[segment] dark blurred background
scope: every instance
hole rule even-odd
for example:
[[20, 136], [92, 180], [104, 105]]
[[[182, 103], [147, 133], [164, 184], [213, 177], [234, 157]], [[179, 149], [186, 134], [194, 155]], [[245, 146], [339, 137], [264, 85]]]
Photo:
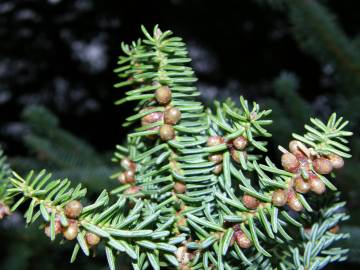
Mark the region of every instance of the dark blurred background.
[[[353, 246], [348, 262], [329, 267], [329, 269], [358, 269], [360, 231], [359, 195], [360, 143], [359, 135], [360, 121], [360, 15], [360, 1], [353, 0], [343, 1], [280, 0], [212, 1], [159, 0], [155, 1], [37, 0], [0, 0], [0, 142], [10, 159], [13, 169], [21, 171], [46, 167], [58, 175], [66, 175], [79, 180], [86, 180], [90, 190], [93, 194], [112, 183], [108, 178], [112, 171], [110, 156], [115, 145], [122, 142], [126, 134], [121, 124], [132, 108], [128, 105], [119, 109], [113, 102], [122, 96], [122, 90], [113, 90], [112, 85], [118, 81], [112, 71], [116, 66], [121, 41], [129, 42], [139, 37], [141, 23], [151, 29], [156, 23], [164, 30], [170, 29], [186, 41], [199, 81], [198, 85], [203, 94], [202, 98], [207, 104], [215, 98], [223, 100], [230, 96], [237, 101], [240, 94], [273, 110], [273, 140], [271, 155], [276, 155], [274, 150], [278, 144], [286, 145], [293, 131], [302, 133], [304, 124], [311, 115], [326, 119], [334, 110], [352, 122], [348, 127], [356, 134], [351, 141], [353, 158], [339, 175], [336, 183], [343, 191], [352, 219], [342, 229], [353, 232], [353, 240], [343, 244]], [[102, 257], [91, 260], [82, 258], [73, 266], [68, 265], [71, 249], [66, 245], [62, 248], [50, 243], [38, 228], [23, 231], [20, 214], [16, 213], [9, 219], [0, 223], [1, 258], [0, 269], [107, 269]]]

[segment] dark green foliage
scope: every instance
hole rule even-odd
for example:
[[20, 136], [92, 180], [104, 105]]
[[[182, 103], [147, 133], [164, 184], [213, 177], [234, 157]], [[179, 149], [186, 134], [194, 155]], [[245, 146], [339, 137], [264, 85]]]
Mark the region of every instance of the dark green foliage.
[[7, 163], [7, 159], [3, 152], [3, 151], [0, 147], [0, 203], [6, 205], [8, 202], [7, 194], [7, 190], [9, 183], [10, 172], [11, 172], [9, 165]]
[[24, 138], [24, 142], [30, 151], [32, 155], [36, 155], [37, 159], [22, 157], [12, 158], [11, 162], [15, 170], [21, 172], [26, 172], [32, 169], [38, 169], [47, 168], [53, 172], [54, 177], [69, 177], [72, 179], [78, 179], [85, 182], [88, 188], [93, 192], [98, 192], [105, 188], [109, 187], [109, 181], [106, 180], [113, 170], [108, 164], [107, 160], [110, 159], [105, 155], [99, 154], [95, 149], [83, 140], [62, 129], [56, 116], [42, 106], [30, 106], [25, 109], [23, 113], [23, 118], [29, 129], [27, 134]]
[[338, 25], [333, 15], [329, 12], [327, 8], [316, 1], [288, 0], [289, 13], [289, 17], [294, 28], [294, 33], [295, 37], [299, 43], [305, 50], [309, 52], [317, 59], [323, 63], [334, 65], [336, 72], [336, 77], [341, 81], [343, 92], [347, 94], [357, 94], [360, 87], [360, 55], [356, 47], [355, 48], [349, 39]]

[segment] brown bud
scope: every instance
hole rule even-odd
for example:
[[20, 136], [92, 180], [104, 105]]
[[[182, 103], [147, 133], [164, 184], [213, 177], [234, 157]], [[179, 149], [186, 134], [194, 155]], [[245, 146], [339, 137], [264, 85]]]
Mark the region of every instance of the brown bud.
[[126, 178], [125, 173], [121, 173], [118, 178], [118, 181], [122, 184], [126, 184]]
[[247, 236], [245, 233], [240, 230], [239, 231], [235, 231], [234, 234], [235, 240], [237, 244], [238, 244], [240, 248], [245, 249], [250, 248], [252, 246], [252, 242], [251, 241]]
[[175, 107], [172, 107], [167, 109], [166, 108], [164, 116], [164, 120], [166, 124], [173, 125], [177, 124], [181, 117], [181, 113], [179, 109]]
[[232, 227], [234, 231], [238, 231], [242, 229], [241, 228], [240, 224], [236, 224], [232, 226]]
[[185, 193], [186, 189], [186, 185], [184, 183], [180, 182], [176, 182], [174, 186], [174, 191], [177, 193]]
[[242, 197], [242, 201], [245, 206], [250, 209], [256, 209], [259, 205], [260, 203], [256, 198], [246, 194]]
[[334, 169], [341, 169], [344, 165], [344, 159], [341, 157], [335, 154], [331, 154], [326, 157], [330, 160], [330, 161]]
[[126, 157], [124, 158], [123, 158], [121, 162], [121, 166], [126, 170], [130, 170], [135, 171], [136, 169], [136, 164], [128, 158]]
[[214, 167], [213, 172], [214, 174], [218, 175], [222, 172], [223, 168], [222, 164], [218, 164]]
[[[142, 126], [145, 126], [162, 120], [164, 116], [163, 112], [152, 112], [142, 117], [141, 122]], [[143, 109], [140, 112], [148, 111], [155, 108], [156, 107], [147, 107]]]
[[296, 140], [293, 140], [289, 142], [289, 148], [290, 152], [298, 157], [309, 156], [310, 154], [310, 152], [308, 148], [301, 142]]
[[295, 195], [296, 194], [291, 193], [288, 198], [288, 206], [294, 211], [299, 212], [303, 210], [303, 206], [300, 201]]
[[283, 167], [286, 171], [293, 172], [294, 172], [299, 168], [300, 164], [298, 160], [295, 155], [294, 155], [290, 153], [284, 153], [281, 158], [281, 163]]
[[[56, 219], [54, 224], [55, 230], [55, 235], [56, 235], [62, 232], [63, 228], [62, 229], [61, 223], [59, 219]], [[44, 232], [46, 236], [50, 238], [51, 236], [50, 228], [50, 224], [47, 224], [44, 229]]]
[[337, 234], [339, 232], [340, 228], [340, 227], [338, 224], [336, 225], [329, 230], [329, 232], [334, 233], [332, 234]]
[[155, 97], [158, 103], [162, 105], [164, 105], [170, 102], [172, 97], [172, 94], [170, 88], [167, 86], [162, 86], [156, 90], [155, 93]]
[[285, 205], [287, 201], [287, 195], [285, 191], [280, 189], [275, 191], [274, 191], [272, 195], [272, 202], [275, 206], [280, 207]]
[[241, 136], [233, 140], [233, 144], [236, 149], [239, 150], [244, 150], [246, 147], [248, 143], [248, 141], [245, 137]]
[[326, 190], [326, 187], [324, 183], [321, 179], [316, 176], [311, 176], [309, 181], [310, 183], [312, 193], [313, 192], [319, 195], [323, 194]]
[[160, 138], [164, 141], [168, 141], [174, 139], [175, 135], [175, 132], [172, 126], [165, 124], [161, 126], [159, 131], [160, 135]]
[[7, 205], [2, 202], [0, 202], [0, 219], [1, 219], [5, 216], [10, 214], [10, 209]]
[[240, 163], [240, 155], [244, 155], [245, 160], [247, 157], [247, 152], [245, 151], [238, 151], [234, 149], [231, 149], [230, 152], [232, 158], [235, 162]]
[[124, 191], [124, 194], [127, 195], [133, 195], [137, 193], [141, 190], [141, 187], [139, 186], [133, 186]]
[[306, 193], [310, 191], [311, 186], [309, 182], [304, 180], [302, 177], [298, 176], [299, 177], [296, 177], [294, 182], [295, 188], [296, 191], [300, 193]]
[[135, 175], [134, 171], [130, 170], [128, 170], [124, 172], [125, 178], [126, 183], [134, 183], [135, 181]]
[[225, 141], [224, 140], [221, 136], [210, 136], [207, 141], [207, 146], [211, 147], [212, 146], [216, 146], [221, 144]]
[[75, 219], [79, 217], [81, 213], [83, 207], [81, 203], [79, 201], [75, 200], [74, 200], [67, 203], [64, 210], [65, 214], [68, 218]]
[[333, 170], [333, 166], [330, 160], [327, 159], [323, 157], [320, 157], [313, 160], [313, 166], [315, 171], [320, 174], [328, 174]]
[[211, 154], [213, 155], [209, 155], [208, 159], [210, 159], [208, 160], [218, 164], [219, 163], [221, 163], [223, 159], [223, 155], [221, 154]]
[[85, 236], [86, 242], [87, 243], [89, 247], [96, 246], [100, 241], [101, 240], [99, 236], [93, 233], [89, 232], [87, 232]]
[[68, 227], [64, 230], [63, 234], [64, 238], [70, 241], [73, 240], [77, 237], [79, 229], [78, 230], [78, 225], [75, 223], [70, 223]]

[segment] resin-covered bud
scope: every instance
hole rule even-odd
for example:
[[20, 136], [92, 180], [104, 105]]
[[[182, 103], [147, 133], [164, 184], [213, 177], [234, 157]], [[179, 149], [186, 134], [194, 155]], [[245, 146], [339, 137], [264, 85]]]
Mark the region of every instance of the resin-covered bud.
[[300, 163], [296, 157], [296, 156], [291, 153], [284, 153], [281, 157], [281, 163], [283, 167], [286, 171], [293, 172], [294, 172], [299, 168], [300, 164]]
[[272, 204], [278, 207], [284, 206], [287, 202], [287, 193], [283, 190], [279, 189], [279, 190], [274, 191], [272, 195]]
[[244, 150], [248, 144], [248, 140], [245, 137], [241, 136], [233, 140], [233, 146], [238, 150]]
[[168, 104], [171, 101], [172, 97], [172, 93], [169, 87], [167, 86], [160, 86], [155, 92], [155, 97], [158, 103], [162, 105]]
[[79, 217], [82, 211], [83, 207], [79, 200], [74, 200], [67, 203], [64, 210], [66, 217], [73, 219], [75, 219]]
[[333, 170], [333, 166], [330, 160], [323, 157], [320, 157], [313, 160], [313, 166], [315, 171], [320, 174], [328, 174]]
[[167, 141], [171, 140], [175, 137], [175, 133], [174, 128], [170, 125], [165, 124], [161, 126], [159, 131], [160, 137], [163, 141]]
[[179, 109], [175, 107], [171, 107], [171, 108], [166, 109], [164, 115], [164, 121], [166, 124], [173, 125], [177, 124], [178, 122], [181, 118], [181, 113]]

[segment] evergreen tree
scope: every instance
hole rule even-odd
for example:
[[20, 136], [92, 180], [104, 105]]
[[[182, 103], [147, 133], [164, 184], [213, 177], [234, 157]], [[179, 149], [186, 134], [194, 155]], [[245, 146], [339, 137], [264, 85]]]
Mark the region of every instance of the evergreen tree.
[[135, 102], [135, 114], [127, 118], [124, 127], [134, 127], [127, 137], [127, 145], [118, 146], [113, 159], [122, 168], [112, 177], [120, 182], [120, 186], [108, 192], [104, 190], [93, 203], [85, 206], [79, 201], [86, 197], [86, 189], [80, 184], [74, 187], [68, 179], [52, 180], [51, 174], [31, 172], [24, 177], [14, 172], [10, 179], [11, 187], [7, 188], [7, 197], [16, 199], [11, 210], [17, 209], [21, 205], [26, 205], [25, 220], [29, 224], [39, 221], [52, 241], [61, 233], [66, 241], [75, 241], [71, 262], [75, 260], [80, 250], [88, 256], [100, 243], [104, 246], [110, 269], [115, 269], [118, 253], [126, 253], [130, 259], [133, 269], [160, 268], [195, 269], [320, 269], [332, 262], [346, 259], [347, 250], [340, 247], [336, 242], [349, 236], [340, 232], [337, 224], [349, 218], [344, 212], [344, 202], [339, 201], [337, 187], [332, 183], [337, 170], [343, 167], [345, 158], [350, 158], [347, 137], [353, 134], [344, 130], [348, 122], [332, 113], [327, 122], [312, 117], [304, 135], [293, 134], [294, 140], [290, 141], [288, 148], [280, 147], [282, 169], [267, 157], [267, 139], [272, 136], [266, 128], [273, 122], [269, 119], [270, 110], [262, 110], [255, 101], [251, 105], [241, 96], [239, 108], [231, 101], [221, 102], [215, 101], [212, 109], [205, 109], [197, 98], [200, 94], [194, 84], [196, 80], [194, 73], [188, 65], [189, 59], [182, 39], [173, 36], [170, 31], [162, 32], [156, 26], [152, 34], [143, 29], [145, 37], [129, 45], [122, 45], [125, 56], [119, 57], [119, 66], [115, 71], [121, 79], [115, 88], [126, 87], [125, 97], [116, 103]]

